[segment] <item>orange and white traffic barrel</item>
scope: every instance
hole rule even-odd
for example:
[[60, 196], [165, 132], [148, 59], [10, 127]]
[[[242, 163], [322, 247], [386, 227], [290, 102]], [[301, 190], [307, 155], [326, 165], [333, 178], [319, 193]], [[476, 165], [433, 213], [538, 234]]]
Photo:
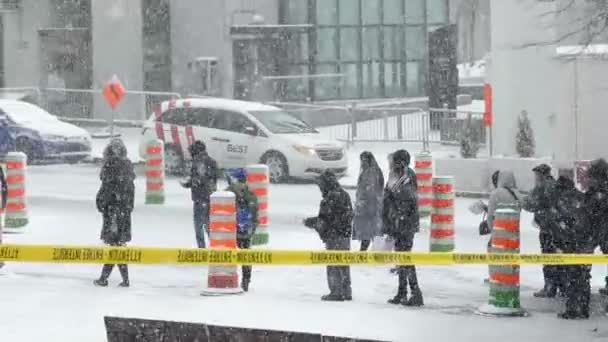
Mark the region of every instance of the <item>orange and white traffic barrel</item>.
[[258, 225], [255, 233], [252, 239], [252, 245], [266, 245], [269, 241], [269, 237], [268, 224], [269, 226], [268, 213], [269, 185], [269, 169], [267, 165], [251, 165], [246, 167], [247, 177], [247, 183], [250, 190], [256, 195], [258, 203]]
[[[236, 198], [233, 192], [215, 192], [210, 197], [209, 236], [209, 247], [213, 249], [226, 250], [237, 249], [237, 245], [236, 238], [237, 234], [236, 213]], [[239, 285], [239, 279], [237, 266], [229, 265], [210, 265], [208, 269], [208, 278], [207, 287], [202, 293], [202, 295], [211, 295], [234, 294], [242, 293], [242, 289]]]
[[420, 216], [425, 217], [430, 215], [432, 210], [433, 192], [433, 185], [432, 181], [433, 173], [433, 166], [431, 153], [423, 152], [415, 155], [415, 169], [417, 182], [418, 202], [418, 207]]
[[146, 185], [145, 204], [163, 204], [165, 200], [164, 185], [164, 143], [160, 140], [150, 140], [145, 147], [145, 165]]
[[[507, 316], [523, 316], [527, 313], [521, 308], [520, 301], [520, 269], [518, 265], [490, 265], [490, 294], [488, 303], [479, 308], [479, 313], [484, 314]], [[494, 216], [489, 253], [508, 254], [519, 254], [520, 250], [520, 213], [519, 208], [499, 204]]]
[[455, 233], [454, 228], [454, 203], [455, 199], [454, 186], [454, 178], [450, 176], [440, 176], [432, 178], [433, 193], [434, 193], [432, 204], [430, 239], [430, 252], [450, 252], [454, 251], [455, 247], [454, 237]]
[[7, 198], [7, 202], [5, 218], [5, 227], [16, 229], [26, 226], [29, 222], [28, 217], [26, 195], [26, 186], [25, 182], [26, 178], [27, 161], [27, 157], [24, 153], [18, 152], [10, 152], [5, 156], [6, 174], [6, 180], [8, 189]]

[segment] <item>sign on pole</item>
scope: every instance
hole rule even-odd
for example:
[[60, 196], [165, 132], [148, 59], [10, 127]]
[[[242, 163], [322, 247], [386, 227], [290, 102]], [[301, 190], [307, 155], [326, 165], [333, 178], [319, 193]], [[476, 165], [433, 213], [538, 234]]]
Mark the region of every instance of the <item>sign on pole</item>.
[[121, 82], [116, 75], [113, 75], [111, 79], [107, 82], [103, 89], [103, 95], [105, 99], [112, 109], [114, 110], [125, 95], [125, 89]]
[[111, 79], [107, 82], [103, 89], [103, 95], [105, 99], [109, 105], [112, 109], [112, 119], [110, 129], [110, 135], [114, 137], [114, 119], [115, 113], [114, 111], [124, 96], [125, 94], [125, 89], [122, 83], [116, 75], [113, 75]]

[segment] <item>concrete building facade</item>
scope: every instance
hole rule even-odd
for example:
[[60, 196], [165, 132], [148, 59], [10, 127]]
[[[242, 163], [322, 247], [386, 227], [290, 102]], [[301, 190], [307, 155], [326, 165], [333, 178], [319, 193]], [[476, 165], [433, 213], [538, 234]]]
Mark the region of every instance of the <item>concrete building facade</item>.
[[[161, 91], [185, 94], [206, 92], [215, 96], [232, 97], [238, 92], [235, 88], [240, 76], [235, 74], [235, 60], [246, 60], [252, 56], [235, 56], [235, 39], [230, 28], [254, 24], [266, 28], [255, 33], [267, 39], [275, 26], [308, 26], [309, 30], [303, 32], [280, 28], [282, 36], [290, 38], [283, 48], [285, 55], [280, 65], [265, 68], [293, 78], [270, 84], [270, 88], [284, 88], [285, 98], [296, 101], [311, 101], [418, 96], [426, 95], [427, 51], [427, 33], [448, 23], [451, 10], [447, 0], [123, 0], [15, 0], [16, 9], [2, 11], [2, 62], [4, 87], [20, 87], [100, 89], [115, 73], [128, 90]], [[57, 104], [56, 114], [67, 116], [107, 118], [113, 114], [100, 96], [91, 94], [51, 92], [49, 101]], [[150, 113], [150, 103], [168, 98], [128, 94], [115, 114], [122, 119], [142, 119]], [[320, 79], [308, 78], [318, 74], [328, 76]]]

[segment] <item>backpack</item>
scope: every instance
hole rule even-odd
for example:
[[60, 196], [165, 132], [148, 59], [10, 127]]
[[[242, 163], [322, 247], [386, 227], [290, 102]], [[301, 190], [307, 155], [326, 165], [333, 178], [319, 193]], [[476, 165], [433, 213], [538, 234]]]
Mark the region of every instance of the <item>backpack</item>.
[[236, 210], [237, 232], [240, 235], [246, 235], [250, 233], [253, 228], [255, 224], [254, 219], [254, 214], [251, 209], [249, 201], [247, 199], [247, 195], [248, 189], [244, 187], [242, 189], [234, 191], [236, 198]]

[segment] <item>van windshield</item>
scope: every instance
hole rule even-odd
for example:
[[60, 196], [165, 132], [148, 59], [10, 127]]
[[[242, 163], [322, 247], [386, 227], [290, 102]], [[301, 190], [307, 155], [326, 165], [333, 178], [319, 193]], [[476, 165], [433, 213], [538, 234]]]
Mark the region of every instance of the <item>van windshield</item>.
[[314, 133], [318, 133], [316, 130], [300, 119], [293, 115], [283, 110], [270, 110], [268, 111], [250, 111], [249, 113], [259, 120], [269, 131], [275, 134], [295, 134]]

